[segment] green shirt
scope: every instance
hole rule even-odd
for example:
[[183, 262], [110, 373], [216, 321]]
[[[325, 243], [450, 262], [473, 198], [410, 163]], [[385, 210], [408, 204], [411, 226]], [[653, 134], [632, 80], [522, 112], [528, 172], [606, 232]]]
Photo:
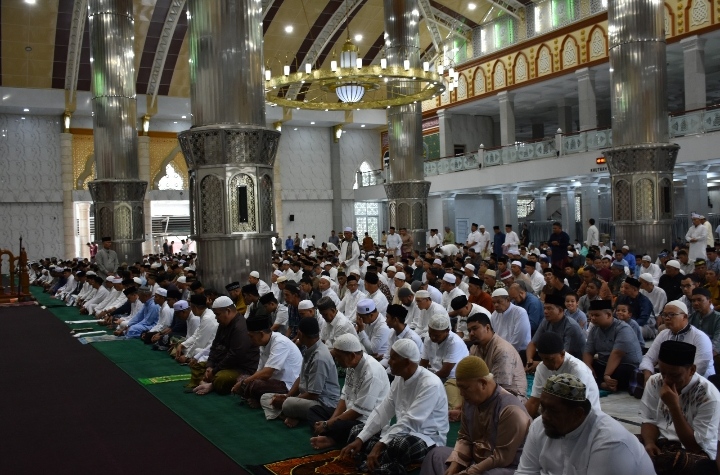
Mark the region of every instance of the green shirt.
[[711, 339], [714, 353], [720, 353], [720, 313], [714, 310], [713, 310], [707, 315], [701, 317], [700, 312], [693, 312], [689, 318], [689, 323], [704, 332]]
[[445, 235], [443, 241], [443, 245], [450, 244], [455, 244], [455, 236], [453, 232], [452, 231], [448, 231]]

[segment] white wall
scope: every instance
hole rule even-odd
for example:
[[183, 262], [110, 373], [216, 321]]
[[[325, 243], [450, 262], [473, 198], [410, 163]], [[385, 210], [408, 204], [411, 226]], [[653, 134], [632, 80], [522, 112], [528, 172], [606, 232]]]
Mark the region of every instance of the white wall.
[[61, 129], [60, 118], [49, 116], [26, 116], [1, 114], [0, 119], [0, 214], [2, 221], [0, 228], [0, 248], [6, 248], [17, 254], [21, 235], [29, 258], [33, 260], [48, 256], [63, 257], [62, 198], [60, 144], [59, 134]]
[[344, 131], [340, 140], [342, 200], [343, 200], [342, 213], [343, 226], [355, 227], [354, 210], [355, 192], [353, 188], [356, 178], [356, 172], [362, 163], [366, 160], [374, 170], [380, 167], [381, 159], [381, 144], [379, 131], [371, 130], [348, 129]]
[[475, 222], [481, 225], [485, 225], [487, 231], [492, 231], [492, 226], [501, 223], [496, 223], [495, 212], [495, 199], [491, 196], [465, 195], [457, 195], [455, 199], [455, 219], [469, 219], [470, 223]]

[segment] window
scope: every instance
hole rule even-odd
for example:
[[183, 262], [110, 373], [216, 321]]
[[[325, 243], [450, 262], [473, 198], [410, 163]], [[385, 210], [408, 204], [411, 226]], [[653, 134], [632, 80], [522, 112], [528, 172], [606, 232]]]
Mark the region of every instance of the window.
[[364, 233], [368, 232], [369, 236], [376, 242], [378, 242], [380, 234], [379, 225], [379, 216], [380, 204], [376, 202], [356, 202], [354, 206], [355, 208], [355, 219], [357, 234], [360, 241], [364, 237]]
[[[521, 219], [526, 218], [533, 213], [535, 206], [535, 199], [517, 199], [517, 208], [518, 218]], [[542, 217], [539, 219], [543, 219]]]

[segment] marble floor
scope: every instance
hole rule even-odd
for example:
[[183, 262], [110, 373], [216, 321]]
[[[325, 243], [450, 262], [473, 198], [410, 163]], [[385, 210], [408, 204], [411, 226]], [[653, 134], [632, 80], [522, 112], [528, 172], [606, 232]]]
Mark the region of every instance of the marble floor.
[[629, 431], [634, 434], [640, 434], [640, 400], [635, 398], [626, 391], [622, 391], [601, 398], [600, 401], [603, 412], [615, 418]]

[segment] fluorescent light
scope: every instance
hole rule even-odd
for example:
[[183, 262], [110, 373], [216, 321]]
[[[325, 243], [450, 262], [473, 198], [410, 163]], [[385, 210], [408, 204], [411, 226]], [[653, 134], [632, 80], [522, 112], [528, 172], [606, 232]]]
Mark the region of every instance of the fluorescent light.
[[286, 76], [288, 76], [290, 73], [290, 67], [289, 65], [285, 65], [283, 68], [284, 74]]
[[315, 122], [313, 121], [311, 121], [311, 125], [315, 125]]
[[21, 117], [22, 121], [23, 120], [27, 119], [25, 117]]
[[381, 62], [381, 67], [382, 69], [386, 69], [387, 67], [387, 59], [385, 58], [381, 58], [380, 64]]
[[476, 9], [476, 4], [472, 3], [470, 3], [466, 6], [468, 6], [468, 9], [472, 11]]
[[25, 112], [29, 112], [29, 109], [28, 108], [24, 108], [23, 111]]
[[354, 37], [355, 41], [358, 42], [362, 41], [363, 37], [363, 35], [361, 34], [356, 34]]
[[312, 65], [310, 63], [306, 63], [305, 68], [306, 75], [307, 74], [311, 74], [312, 70]]
[[186, 119], [188, 117], [186, 115], [182, 115], [181, 117], [182, 119]]
[[292, 129], [295, 131], [296, 131], [299, 129], [297, 128]]
[[362, 123], [361, 128], [365, 128], [366, 127], [364, 123], [363, 125]]
[[271, 78], [271, 71], [270, 69], [266, 69], [265, 72], [265, 77], [266, 81], [269, 81]]
[[175, 121], [172, 123], [176, 124], [179, 122]]
[[36, 4], [36, 0], [25, 0], [25, 3], [30, 5], [34, 5]]
[[357, 69], [361, 69], [363, 67], [362, 58], [357, 58], [356, 61], [356, 67]]
[[284, 29], [286, 33], [292, 33], [294, 31], [294, 27], [291, 25], [287, 25]]

